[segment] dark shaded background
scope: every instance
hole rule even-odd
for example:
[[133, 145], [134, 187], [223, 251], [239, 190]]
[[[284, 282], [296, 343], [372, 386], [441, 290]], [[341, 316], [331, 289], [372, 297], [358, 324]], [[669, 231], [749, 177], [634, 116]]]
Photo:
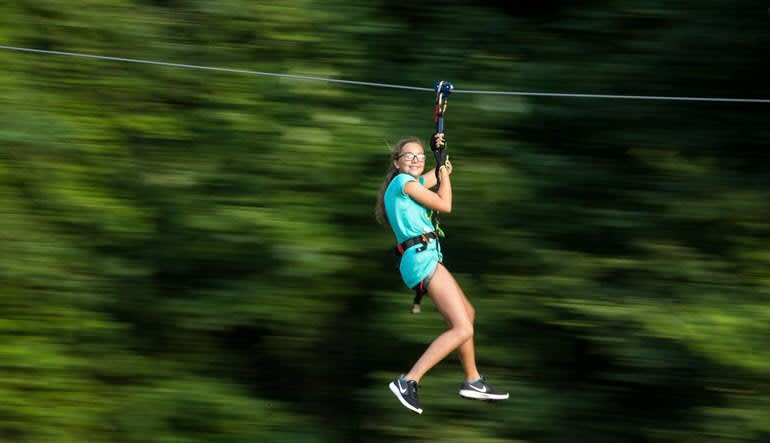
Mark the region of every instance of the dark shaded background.
[[[407, 413], [386, 389], [387, 381], [407, 369], [444, 325], [428, 300], [421, 316], [409, 315], [410, 297], [386, 253], [393, 236], [374, 222], [373, 205], [387, 166], [388, 147], [405, 135], [431, 136], [433, 94], [417, 92], [0, 51], [0, 442], [389, 442], [406, 440], [456, 442], [744, 442], [770, 439], [770, 273], [768, 153], [770, 105], [754, 104], [549, 98], [453, 94], [447, 111], [447, 132], [454, 169], [455, 208], [443, 218], [446, 260], [478, 310], [476, 336], [480, 369], [499, 387], [510, 390], [512, 399], [500, 404], [469, 403], [456, 396], [462, 373], [454, 358], [447, 359], [422, 381], [423, 417]], [[458, 89], [753, 98], [770, 98], [770, 18], [764, 1], [659, 1], [419, 2], [116, 0], [20, 0], [0, 4], [0, 44], [182, 63], [430, 87], [437, 79], [451, 80]]]

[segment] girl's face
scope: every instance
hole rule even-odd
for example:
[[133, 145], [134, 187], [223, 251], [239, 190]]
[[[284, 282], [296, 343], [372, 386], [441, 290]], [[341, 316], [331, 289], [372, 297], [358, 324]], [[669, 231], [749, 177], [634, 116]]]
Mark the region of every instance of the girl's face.
[[416, 178], [420, 176], [424, 170], [426, 157], [424, 153], [424, 148], [418, 142], [410, 142], [402, 146], [397, 159], [393, 160], [394, 167], [401, 173], [406, 173], [411, 175]]

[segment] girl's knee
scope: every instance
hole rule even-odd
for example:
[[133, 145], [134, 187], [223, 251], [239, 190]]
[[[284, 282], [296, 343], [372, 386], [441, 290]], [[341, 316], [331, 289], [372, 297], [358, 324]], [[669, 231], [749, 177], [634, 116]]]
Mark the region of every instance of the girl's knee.
[[472, 324], [468, 323], [469, 324], [460, 325], [453, 328], [456, 331], [460, 338], [460, 342], [462, 343], [473, 338], [474, 334], [474, 329]]

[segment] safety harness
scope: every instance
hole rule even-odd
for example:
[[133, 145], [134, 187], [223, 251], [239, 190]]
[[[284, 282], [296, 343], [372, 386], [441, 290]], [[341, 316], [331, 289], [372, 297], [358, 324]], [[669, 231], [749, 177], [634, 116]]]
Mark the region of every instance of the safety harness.
[[416, 252], [421, 252], [425, 250], [429, 242], [434, 239], [438, 239], [439, 235], [436, 231], [430, 232], [409, 239], [403, 242], [398, 244], [394, 247], [396, 255], [399, 257], [403, 256], [404, 252], [409, 248], [413, 246], [418, 244], [422, 244], [421, 248], [416, 249]]
[[[419, 253], [426, 250], [429, 242], [434, 241], [438, 242], [440, 237], [444, 238], [444, 232], [440, 229], [439, 211], [433, 210], [430, 215], [431, 220], [435, 230], [407, 240], [397, 245], [393, 248], [393, 253], [400, 259], [407, 249], [417, 244], [423, 244], [415, 251]], [[435, 133], [444, 133], [444, 116], [447, 106], [447, 98], [453, 89], [453, 85], [449, 82], [445, 81], [437, 81], [434, 87], [436, 94], [434, 113]], [[437, 186], [441, 185], [439, 168], [443, 162], [440, 160], [447, 158], [446, 148], [445, 144], [437, 146], [433, 137], [430, 145], [436, 159], [436, 166], [435, 170]], [[417, 314], [421, 312], [420, 304], [423, 295], [427, 293], [427, 287], [430, 276], [413, 288], [415, 292], [412, 309], [412, 313]]]

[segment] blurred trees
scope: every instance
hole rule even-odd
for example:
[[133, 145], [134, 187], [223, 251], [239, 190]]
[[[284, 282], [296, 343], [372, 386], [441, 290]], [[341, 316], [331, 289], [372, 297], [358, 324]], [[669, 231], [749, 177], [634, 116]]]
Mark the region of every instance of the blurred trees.
[[[397, 437], [449, 441], [611, 442], [758, 441], [770, 436], [769, 329], [770, 235], [766, 146], [770, 140], [766, 105], [509, 97], [453, 94], [446, 121], [455, 174], [456, 211], [444, 217], [446, 260], [478, 310], [478, 358], [482, 371], [513, 396], [500, 405], [472, 404], [456, 398], [460, 366], [449, 358], [426, 377], [421, 392], [425, 416], [409, 416], [385, 390], [386, 381], [406, 369], [444, 325], [427, 300], [423, 316], [408, 315], [410, 292], [401, 284], [386, 252], [392, 235], [374, 224], [371, 210], [387, 164], [388, 145], [405, 135], [431, 135], [432, 95], [424, 93], [0, 51], [0, 267], [3, 315], [0, 324], [0, 439], [11, 442], [386, 441]], [[770, 98], [768, 11], [753, 2], [612, 2], [452, 2], [438, 6], [389, 2], [95, 1], [19, 1], [0, 6], [0, 44], [191, 64], [421, 86], [446, 78], [462, 89], [762, 98]]]

